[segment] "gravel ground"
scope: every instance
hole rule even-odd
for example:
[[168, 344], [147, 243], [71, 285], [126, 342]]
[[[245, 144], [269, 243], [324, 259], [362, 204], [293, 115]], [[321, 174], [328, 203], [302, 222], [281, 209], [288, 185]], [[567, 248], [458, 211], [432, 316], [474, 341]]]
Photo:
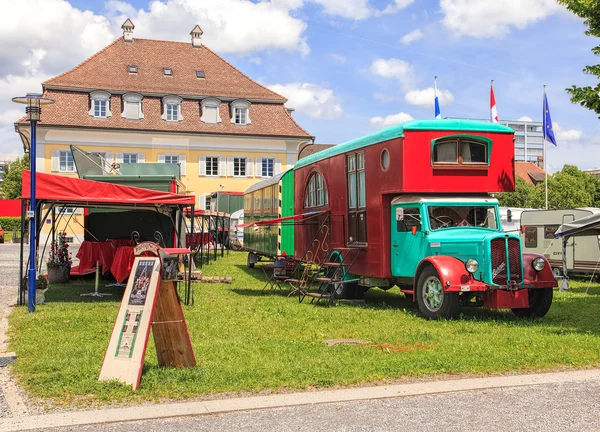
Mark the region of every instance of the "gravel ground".
[[551, 432], [574, 431], [600, 431], [600, 402], [598, 398], [600, 382], [570, 383], [471, 391], [456, 393], [366, 401], [303, 406], [255, 411], [248, 411], [216, 415], [86, 426], [49, 429], [55, 432], [80, 431], [131, 432], [236, 431], [293, 431], [297, 432], [328, 431], [409, 431], [413, 432], [442, 430], [447, 431], [512, 431], [536, 431]]

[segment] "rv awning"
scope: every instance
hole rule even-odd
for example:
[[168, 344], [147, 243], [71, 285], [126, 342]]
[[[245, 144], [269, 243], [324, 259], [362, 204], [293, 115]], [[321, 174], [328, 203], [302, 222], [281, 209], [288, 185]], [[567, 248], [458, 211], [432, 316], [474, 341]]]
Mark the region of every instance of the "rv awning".
[[287, 221], [305, 220], [319, 215], [325, 213], [325, 211], [315, 211], [291, 216], [284, 217], [265, 220], [260, 221], [237, 225], [238, 228], [244, 228], [252, 226], [260, 226], [275, 225]]
[[[121, 205], [139, 207], [158, 205], [192, 205], [196, 202], [194, 195], [184, 195], [147, 189], [69, 177], [40, 173], [36, 174], [36, 200], [55, 201], [76, 206], [91, 206], [101, 204]], [[22, 198], [30, 199], [30, 170], [22, 170]]]
[[600, 214], [592, 214], [592, 215], [581, 218], [565, 224], [561, 225], [554, 235], [555, 237], [574, 236], [583, 236], [600, 235]]

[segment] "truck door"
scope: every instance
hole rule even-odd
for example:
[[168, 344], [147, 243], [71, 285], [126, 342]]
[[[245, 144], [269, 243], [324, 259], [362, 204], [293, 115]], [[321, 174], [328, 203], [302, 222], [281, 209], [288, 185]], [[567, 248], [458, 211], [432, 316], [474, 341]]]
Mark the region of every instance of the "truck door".
[[421, 209], [419, 206], [407, 207], [401, 207], [399, 204], [391, 207], [392, 214], [390, 219], [392, 226], [390, 230], [391, 234], [391, 272], [393, 276], [402, 277], [413, 277], [417, 266], [422, 259], [425, 237], [422, 230], [421, 215]]

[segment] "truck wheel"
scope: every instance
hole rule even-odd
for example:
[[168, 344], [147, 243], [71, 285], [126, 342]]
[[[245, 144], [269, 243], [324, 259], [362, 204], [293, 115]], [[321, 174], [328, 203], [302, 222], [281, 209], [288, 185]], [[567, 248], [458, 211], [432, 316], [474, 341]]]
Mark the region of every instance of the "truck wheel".
[[255, 267], [255, 263], [259, 260], [258, 259], [257, 255], [251, 252], [249, 254], [248, 252], [247, 263], [248, 268], [253, 268]]
[[551, 307], [553, 296], [553, 288], [543, 288], [541, 289], [529, 289], [529, 308], [524, 308], [512, 309], [512, 311], [517, 317], [526, 318], [544, 317]]
[[444, 292], [442, 283], [435, 269], [431, 266], [427, 266], [422, 272], [418, 280], [416, 292], [418, 308], [421, 313], [425, 318], [435, 320], [442, 318], [449, 318], [455, 315], [458, 311], [459, 304], [458, 293]]

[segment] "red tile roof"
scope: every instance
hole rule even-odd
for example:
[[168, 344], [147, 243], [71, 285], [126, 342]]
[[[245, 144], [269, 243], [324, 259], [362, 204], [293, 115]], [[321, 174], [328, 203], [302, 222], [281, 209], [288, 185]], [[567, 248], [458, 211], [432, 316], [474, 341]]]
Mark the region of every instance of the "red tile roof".
[[93, 117], [88, 114], [90, 108], [89, 93], [47, 90], [47, 96], [55, 100], [54, 104], [42, 107], [42, 126], [55, 126], [109, 129], [142, 130], [188, 133], [226, 134], [258, 136], [270, 136], [297, 137], [305, 139], [311, 139], [310, 134], [300, 127], [290, 115], [283, 104], [263, 103], [252, 103], [249, 112], [251, 124], [245, 125], [237, 125], [230, 122], [230, 104], [223, 102], [220, 106], [221, 123], [215, 124], [207, 124], [200, 121], [200, 101], [196, 100], [184, 99], [181, 112], [184, 119], [178, 122], [167, 122], [161, 118], [161, 110], [162, 98], [156, 97], [144, 97], [142, 103], [142, 111], [145, 118], [138, 120], [128, 120], [121, 117], [122, 107], [122, 98], [118, 95], [111, 95], [110, 105], [111, 117], [99, 119]]
[[303, 158], [334, 146], [330, 144], [316, 144], [306, 143], [308, 144], [301, 145], [299, 149], [298, 156], [298, 160]]
[[526, 182], [530, 184], [537, 184], [544, 181], [545, 177], [545, 173], [543, 169], [534, 164], [530, 162], [520, 161], [515, 161], [515, 172], [516, 176], [520, 177]]
[[[262, 99], [285, 102], [285, 98], [252, 80], [204, 45], [197, 49], [189, 43], [141, 39], [136, 39], [130, 44], [120, 38], [109, 45], [71, 70], [48, 80], [43, 83], [44, 88], [56, 86], [131, 92], [205, 96], [228, 98]], [[164, 76], [163, 71], [165, 67], [171, 68], [173, 72], [172, 76]], [[128, 73], [128, 65], [135, 65], [138, 69], [137, 73]], [[196, 70], [204, 71], [205, 78], [196, 78]]]

